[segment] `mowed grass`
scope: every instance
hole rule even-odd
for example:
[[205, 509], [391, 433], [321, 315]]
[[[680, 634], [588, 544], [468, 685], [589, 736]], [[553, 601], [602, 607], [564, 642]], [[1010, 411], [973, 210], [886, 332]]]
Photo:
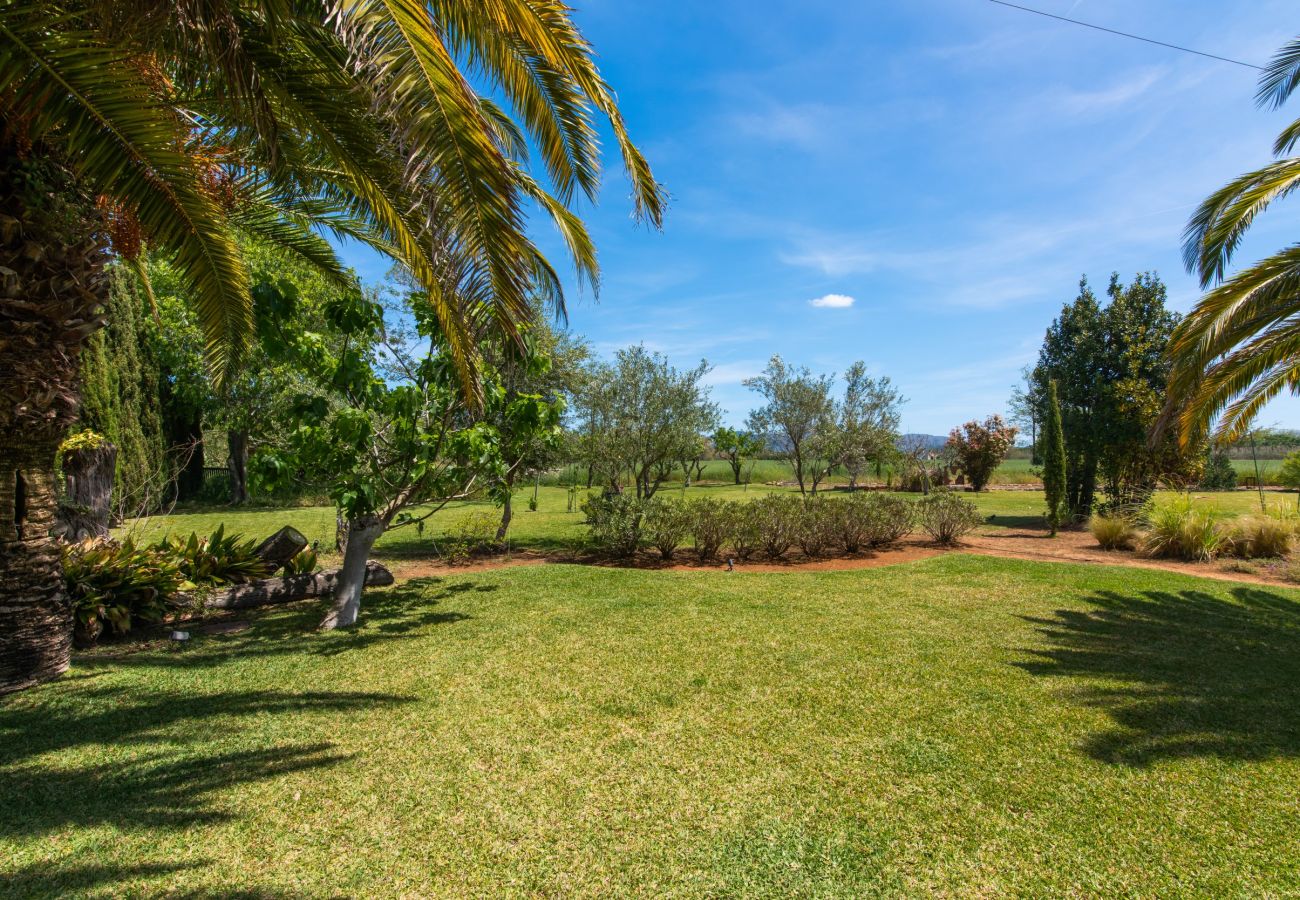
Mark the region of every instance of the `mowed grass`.
[[120, 648], [79, 656], [65, 680], [0, 701], [0, 893], [10, 896], [360, 897], [403, 896], [1279, 896], [1300, 892], [1300, 716], [1300, 593], [1132, 569], [1035, 563], [957, 554], [876, 570], [770, 575], [658, 572], [555, 565], [521, 567], [424, 580], [368, 592], [359, 627], [347, 633], [313, 633], [320, 609], [310, 604], [253, 615], [249, 630], [124, 653]]
[[[142, 540], [155, 540], [165, 534], [211, 533], [219, 525], [232, 532], [259, 539], [290, 523], [326, 551], [333, 550], [335, 535], [335, 514], [332, 507], [236, 508], [218, 506], [128, 522], [119, 534], [132, 534]], [[542, 485], [538, 491], [538, 510], [527, 509], [533, 488], [522, 489], [514, 496], [515, 513], [508, 537], [511, 549], [544, 552], [582, 549], [587, 531], [577, 506], [570, 512], [566, 489]], [[488, 501], [452, 504], [428, 520], [422, 533], [412, 527], [398, 528], [380, 537], [375, 549], [376, 558], [394, 560], [435, 558], [440, 551], [440, 539], [470, 515], [499, 520], [500, 511]], [[1014, 490], [963, 494], [976, 504], [987, 519], [987, 528], [1040, 527], [1043, 521], [1044, 500], [1042, 492]], [[745, 487], [711, 484], [682, 489], [681, 485], [662, 488], [659, 495], [674, 499], [707, 497], [746, 501], [773, 491], [793, 490], [755, 485]], [[1251, 490], [1223, 493], [1192, 493], [1193, 501], [1228, 517], [1259, 512], [1259, 495]], [[1265, 492], [1265, 502], [1269, 509], [1296, 510], [1296, 495]], [[587, 492], [582, 490], [576, 500], [586, 499]], [[920, 495], [903, 494], [915, 500]]]

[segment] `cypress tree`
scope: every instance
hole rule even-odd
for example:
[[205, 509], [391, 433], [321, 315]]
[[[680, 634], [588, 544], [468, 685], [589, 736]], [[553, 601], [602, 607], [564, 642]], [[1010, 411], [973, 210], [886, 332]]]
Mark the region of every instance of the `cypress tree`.
[[107, 314], [109, 325], [90, 338], [82, 354], [83, 385], [80, 425], [106, 437], [117, 449], [113, 504], [115, 515], [129, 514], [150, 504], [165, 479], [165, 456], [159, 408], [157, 366], [144, 340], [146, 324], [144, 302], [134, 276], [119, 265], [112, 273]]
[[1056, 382], [1049, 381], [1047, 395], [1047, 410], [1042, 435], [1043, 477], [1047, 506], [1047, 520], [1053, 536], [1057, 533], [1065, 506], [1066, 482], [1066, 466], [1064, 438]]

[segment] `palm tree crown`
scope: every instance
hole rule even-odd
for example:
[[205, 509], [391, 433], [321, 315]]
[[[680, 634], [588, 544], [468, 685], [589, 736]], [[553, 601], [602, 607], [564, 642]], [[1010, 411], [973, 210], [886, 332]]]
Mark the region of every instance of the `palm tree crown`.
[[[536, 206], [556, 223], [582, 276], [596, 283], [596, 254], [582, 222], [569, 206], [577, 194], [593, 199], [599, 186], [600, 154], [594, 118], [601, 114], [612, 128], [630, 177], [637, 216], [659, 225], [665, 201], [566, 7], [555, 0], [68, 0], [35, 4], [0, 0], [0, 122], [22, 152], [53, 153], [102, 204], [119, 253], [129, 257], [141, 241], [170, 256], [190, 284], [211, 357], [218, 365], [233, 362], [251, 328], [251, 300], [233, 232], [251, 231], [336, 273], [340, 267], [319, 229], [361, 239], [393, 256], [420, 281], [467, 384], [473, 382], [474, 330], [489, 322], [509, 335], [530, 315], [529, 294], [538, 290], [562, 313], [563, 299], [557, 274], [526, 234], [527, 209]], [[539, 156], [548, 187], [529, 168], [529, 147]]]
[[[1176, 421], [1184, 440], [1192, 439], [1216, 422], [1219, 436], [1229, 439], [1242, 435], [1263, 405], [1285, 388], [1300, 392], [1300, 245], [1293, 245], [1224, 279], [1232, 258], [1257, 215], [1300, 185], [1300, 156], [1291, 155], [1300, 141], [1299, 119], [1281, 132], [1274, 145], [1275, 162], [1239, 177], [1210, 196], [1196, 211], [1185, 232], [1184, 255], [1188, 268], [1199, 275], [1202, 287], [1210, 289], [1178, 327], [1170, 345], [1174, 363], [1166, 422]], [[1300, 38], [1283, 47], [1264, 71], [1256, 99], [1262, 106], [1281, 107], [1300, 84]]]

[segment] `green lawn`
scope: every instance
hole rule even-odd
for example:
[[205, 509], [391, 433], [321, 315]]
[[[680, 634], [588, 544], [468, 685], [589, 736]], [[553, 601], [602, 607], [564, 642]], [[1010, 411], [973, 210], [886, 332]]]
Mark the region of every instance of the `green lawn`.
[[[168, 532], [186, 534], [194, 530], [206, 535], [223, 523], [228, 531], [260, 538], [289, 523], [326, 548], [333, 548], [335, 528], [334, 510], [326, 507], [246, 508], [219, 507], [155, 517], [131, 523], [124, 529], [150, 541]], [[526, 508], [532, 489], [518, 491], [514, 504], [516, 512], [509, 537], [513, 547], [545, 551], [580, 549], [586, 533], [581, 512], [567, 512], [568, 496], [564, 488], [541, 486], [537, 512]], [[497, 517], [500, 513], [488, 502], [452, 504], [429, 520], [423, 534], [408, 526], [382, 536], [376, 546], [375, 556], [382, 559], [427, 558], [437, 555], [437, 539], [467, 516], [475, 514]], [[1040, 526], [1045, 502], [1041, 491], [993, 491], [968, 495], [989, 519], [989, 528]], [[663, 489], [660, 495], [673, 498], [713, 497], [740, 500], [762, 495], [775, 489], [757, 485], [747, 488], [712, 484], [682, 490], [680, 486]], [[1228, 493], [1193, 493], [1197, 503], [1206, 504], [1230, 517], [1259, 510], [1259, 495], [1248, 490]], [[1265, 499], [1270, 508], [1296, 508], [1295, 494], [1265, 493]]]
[[779, 575], [654, 572], [554, 565], [449, 576], [369, 592], [359, 628], [347, 633], [314, 634], [320, 610], [309, 604], [253, 616], [250, 630], [124, 653], [121, 649], [80, 656], [66, 680], [0, 701], [0, 893], [10, 896], [358, 897], [451, 895], [640, 896], [1279, 896], [1300, 893], [1300, 716], [1300, 593], [1138, 570], [952, 555], [874, 570]]

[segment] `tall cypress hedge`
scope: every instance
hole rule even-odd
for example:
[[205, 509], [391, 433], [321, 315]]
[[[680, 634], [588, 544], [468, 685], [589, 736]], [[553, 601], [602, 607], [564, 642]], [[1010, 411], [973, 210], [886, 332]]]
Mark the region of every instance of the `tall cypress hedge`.
[[114, 511], [120, 515], [146, 510], [158, 502], [167, 479], [164, 435], [160, 415], [158, 366], [146, 341], [147, 301], [135, 275], [119, 264], [113, 268], [106, 328], [93, 335], [82, 352], [82, 400], [80, 428], [88, 428], [105, 436], [118, 448], [113, 501]]

